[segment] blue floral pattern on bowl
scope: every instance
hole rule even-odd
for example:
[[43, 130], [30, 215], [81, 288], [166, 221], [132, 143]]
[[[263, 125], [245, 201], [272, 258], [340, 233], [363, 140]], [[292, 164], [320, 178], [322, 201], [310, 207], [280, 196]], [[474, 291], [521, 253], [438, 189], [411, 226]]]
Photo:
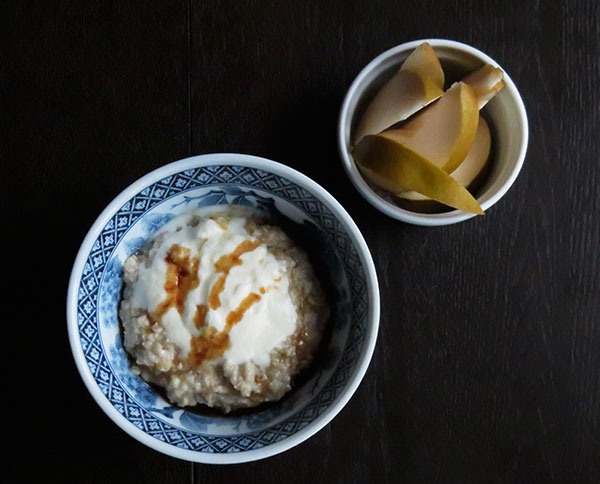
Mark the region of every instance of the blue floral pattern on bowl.
[[[365, 269], [348, 233], [328, 207], [305, 189], [285, 177], [251, 167], [231, 165], [214, 165], [186, 170], [167, 177], [144, 188], [120, 207], [105, 224], [86, 258], [77, 291], [77, 333], [87, 366], [100, 390], [116, 411], [141, 431], [166, 444], [203, 453], [230, 453], [254, 450], [288, 438], [307, 426], [331, 406], [353, 376], [364, 345], [369, 304]], [[267, 212], [280, 214], [318, 235], [314, 239], [323, 245], [317, 248], [336, 289], [336, 307], [331, 336], [324, 361], [304, 384], [276, 405], [241, 416], [216, 417], [173, 406], [151, 387], [130, 371], [130, 363], [122, 345], [117, 312], [122, 287], [121, 274], [123, 261], [138, 249], [157, 230], [175, 216], [191, 207], [210, 207], [227, 204], [248, 205]]]

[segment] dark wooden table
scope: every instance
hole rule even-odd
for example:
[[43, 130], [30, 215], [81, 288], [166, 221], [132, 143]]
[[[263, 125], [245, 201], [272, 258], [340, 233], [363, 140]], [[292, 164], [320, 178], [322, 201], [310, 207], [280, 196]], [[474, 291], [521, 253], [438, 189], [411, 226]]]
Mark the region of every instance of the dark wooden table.
[[[3, 324], [16, 332], [3, 347], [17, 344], [27, 352], [16, 360], [26, 369], [4, 388], [18, 393], [4, 417], [17, 425], [10, 461], [25, 456], [14, 482], [107, 483], [263, 483], [267, 482], [414, 483], [600, 483], [600, 95], [600, 3], [596, 1], [386, 1], [158, 1], [4, 2], [0, 8], [0, 53], [3, 213], [8, 219], [6, 261], [18, 263], [5, 278], [15, 292], [6, 298], [26, 311], [25, 321], [13, 316]], [[318, 181], [346, 207], [363, 232], [374, 256], [381, 286], [382, 317], [377, 347], [369, 370], [359, 390], [338, 417], [314, 437], [282, 455], [246, 465], [213, 467], [176, 460], [144, 447], [115, 426], [94, 403], [78, 376], [68, 344], [64, 308], [69, 272], [79, 244], [101, 209], [128, 184], [158, 166], [194, 154], [227, 151], [260, 155], [288, 164]], [[510, 74], [523, 96], [530, 122], [530, 144], [523, 171], [509, 193], [483, 217], [443, 229], [404, 225], [377, 212], [356, 193], [341, 168], [335, 141], [337, 115], [346, 89], [360, 69], [376, 55], [401, 42], [428, 37], [450, 38], [472, 44], [498, 61]]]

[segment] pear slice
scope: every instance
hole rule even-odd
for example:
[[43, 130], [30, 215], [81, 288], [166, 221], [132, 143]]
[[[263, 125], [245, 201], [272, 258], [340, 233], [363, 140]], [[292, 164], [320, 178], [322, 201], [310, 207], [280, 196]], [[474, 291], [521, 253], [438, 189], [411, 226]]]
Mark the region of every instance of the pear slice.
[[358, 124], [354, 136], [354, 144], [358, 143], [365, 135], [376, 134], [407, 118], [438, 98], [443, 94], [444, 74], [438, 59], [430, 45], [424, 42], [412, 52], [402, 65], [398, 73], [387, 82], [375, 96], [367, 107]]
[[448, 173], [454, 171], [465, 158], [475, 138], [479, 116], [476, 96], [472, 89], [461, 81], [453, 85], [438, 101], [419, 112], [400, 129], [386, 131], [386, 134]]
[[[476, 136], [469, 152], [463, 162], [451, 174], [452, 178], [465, 187], [469, 187], [472, 183], [482, 171], [488, 162], [491, 146], [491, 136], [489, 126], [485, 119], [480, 117]], [[420, 201], [429, 200], [429, 198], [421, 194], [413, 191], [398, 193], [398, 196], [407, 200]]]
[[500, 69], [487, 64], [481, 68], [467, 75], [462, 81], [471, 87], [477, 96], [479, 109], [481, 109], [504, 87], [503, 76], [503, 71]]
[[393, 137], [387, 131], [378, 135], [369, 135], [363, 138], [353, 151], [353, 156], [361, 172], [365, 177], [378, 186], [393, 193], [409, 190], [414, 190], [428, 197], [455, 208], [476, 214], [484, 214], [478, 203], [467, 190], [443, 170], [403, 144]]
[[425, 42], [418, 46], [407, 58], [403, 63], [400, 70], [414, 72], [427, 79], [441, 89], [443, 89], [445, 79], [445, 75], [438, 58], [430, 45]]

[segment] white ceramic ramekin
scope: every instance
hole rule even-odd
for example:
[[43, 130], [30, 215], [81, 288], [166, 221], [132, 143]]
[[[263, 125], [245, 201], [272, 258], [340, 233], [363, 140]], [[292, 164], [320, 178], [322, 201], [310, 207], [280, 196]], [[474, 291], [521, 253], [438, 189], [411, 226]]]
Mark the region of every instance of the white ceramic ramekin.
[[444, 213], [425, 214], [403, 209], [387, 200], [375, 192], [362, 177], [351, 155], [352, 143], [352, 132], [356, 123], [356, 118], [367, 101], [373, 97], [378, 88], [392, 76], [410, 53], [423, 42], [428, 42], [433, 48], [446, 72], [454, 72], [462, 75], [472, 71], [487, 63], [501, 68], [504, 72], [505, 88], [483, 109], [491, 123], [494, 137], [495, 160], [490, 175], [478, 195], [478, 200], [483, 210], [487, 210], [505, 194], [514, 182], [523, 164], [528, 144], [528, 123], [525, 108], [519, 92], [507, 72], [498, 63], [482, 52], [468, 45], [458, 42], [440, 39], [424, 39], [401, 44], [383, 53], [371, 61], [359, 74], [353, 82], [346, 95], [340, 113], [338, 128], [338, 145], [343, 165], [351, 181], [364, 198], [380, 211], [391, 217], [409, 223], [427, 226], [447, 225], [467, 220], [475, 215], [457, 210]]

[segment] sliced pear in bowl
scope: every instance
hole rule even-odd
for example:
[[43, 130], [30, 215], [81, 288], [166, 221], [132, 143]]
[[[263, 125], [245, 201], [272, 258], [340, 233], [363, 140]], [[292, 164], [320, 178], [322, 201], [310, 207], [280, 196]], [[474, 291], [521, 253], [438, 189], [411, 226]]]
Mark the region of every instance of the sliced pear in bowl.
[[[480, 116], [476, 137], [465, 159], [451, 174], [451, 175], [458, 183], [467, 188], [471, 185], [476, 178], [483, 172], [490, 159], [491, 141], [491, 136], [489, 126], [484, 118]], [[418, 201], [425, 201], [431, 199], [415, 191], [397, 193], [399, 197], [409, 200]]]
[[353, 155], [359, 169], [366, 178], [379, 187], [394, 193], [412, 190], [454, 208], [477, 214], [483, 214], [482, 209], [469, 191], [439, 167], [403, 144], [387, 132], [376, 135], [369, 135], [363, 138], [353, 151]]
[[364, 136], [379, 133], [393, 125], [408, 118], [413, 114], [437, 99], [443, 94], [444, 78], [444, 73], [437, 57], [429, 44], [423, 43], [412, 52], [404, 62], [397, 74], [384, 85], [367, 106], [356, 128], [354, 136], [354, 144], [358, 143]]
[[467, 75], [462, 81], [471, 87], [477, 96], [479, 109], [483, 108], [504, 86], [503, 78], [504, 74], [500, 68], [493, 67], [492, 65], [486, 64], [481, 68]]
[[476, 96], [472, 89], [461, 81], [453, 85], [438, 101], [414, 115], [402, 128], [386, 131], [387, 135], [421, 156], [448, 173], [454, 171], [465, 158], [475, 138], [479, 116]]

